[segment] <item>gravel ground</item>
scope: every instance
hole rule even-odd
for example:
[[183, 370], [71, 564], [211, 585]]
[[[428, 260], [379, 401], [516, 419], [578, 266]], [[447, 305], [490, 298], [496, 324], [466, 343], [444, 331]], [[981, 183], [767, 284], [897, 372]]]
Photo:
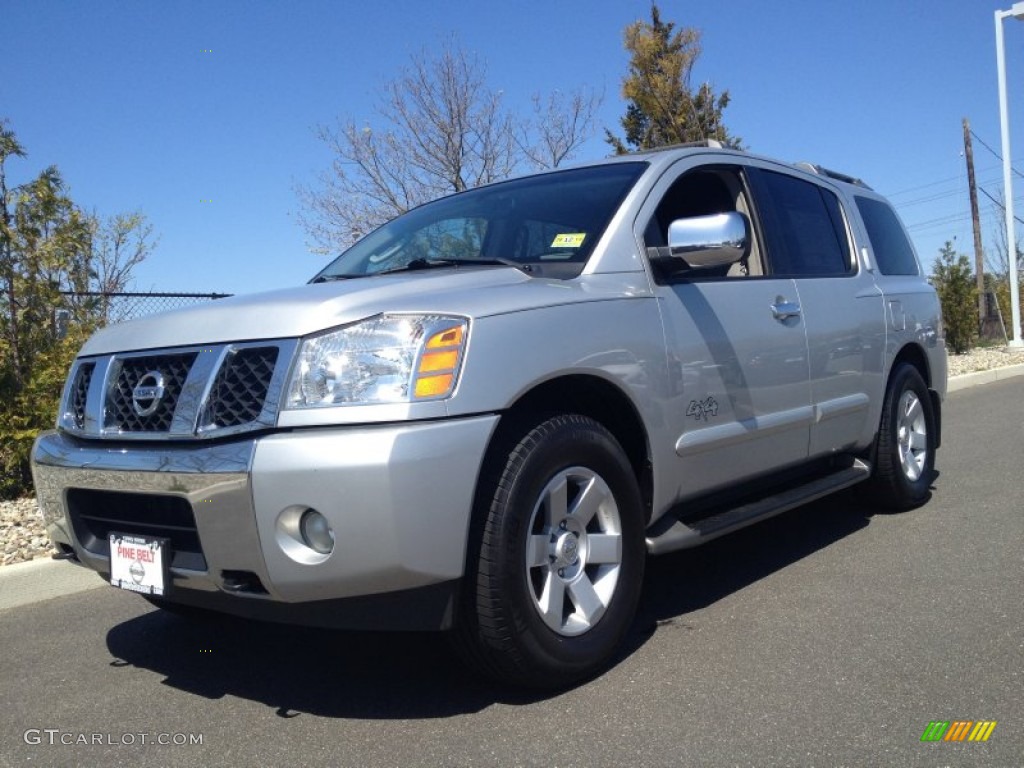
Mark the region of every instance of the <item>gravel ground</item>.
[[1024, 363], [1024, 350], [1011, 350], [1007, 347], [991, 347], [993, 348], [975, 349], [964, 355], [948, 355], [948, 375], [952, 376], [991, 369], [1015, 364]]
[[[0, 502], [0, 566], [49, 556], [53, 551], [42, 525], [34, 498]], [[952, 376], [995, 368], [1024, 362], [1024, 352], [1011, 352], [1003, 347], [976, 349], [965, 355], [949, 355], [949, 375]]]
[[0, 565], [6, 565], [48, 556], [53, 552], [50, 542], [44, 530], [34, 497], [18, 500], [0, 502]]

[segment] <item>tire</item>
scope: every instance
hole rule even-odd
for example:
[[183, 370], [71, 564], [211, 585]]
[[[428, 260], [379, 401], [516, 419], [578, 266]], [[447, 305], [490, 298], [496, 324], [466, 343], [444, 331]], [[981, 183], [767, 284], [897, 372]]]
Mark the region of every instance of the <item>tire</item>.
[[552, 689], [572, 685], [600, 671], [616, 651], [632, 621], [639, 597], [645, 564], [644, 519], [637, 479], [620, 445], [604, 427], [592, 419], [577, 415], [558, 415], [531, 429], [511, 450], [499, 450], [489, 475], [483, 476], [471, 537], [464, 597], [456, 633], [457, 643], [470, 663], [490, 677], [519, 686]]
[[875, 451], [875, 467], [866, 489], [871, 500], [889, 509], [903, 510], [918, 507], [930, 498], [930, 487], [934, 472], [936, 424], [929, 392], [919, 372], [914, 366], [902, 363], [893, 371], [886, 393]]

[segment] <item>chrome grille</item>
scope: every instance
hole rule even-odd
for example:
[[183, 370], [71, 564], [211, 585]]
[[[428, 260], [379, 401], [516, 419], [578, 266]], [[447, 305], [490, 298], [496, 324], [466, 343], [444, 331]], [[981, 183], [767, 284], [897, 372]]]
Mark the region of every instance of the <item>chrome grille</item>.
[[78, 429], [84, 429], [86, 410], [86, 400], [94, 369], [94, 363], [84, 363], [78, 368], [72, 390], [70, 406], [74, 425]]
[[140, 441], [209, 439], [269, 428], [275, 424], [285, 379], [298, 341], [288, 339], [241, 342], [89, 356], [79, 359], [66, 385], [59, 423], [60, 428], [83, 438]]
[[278, 347], [251, 347], [236, 350], [229, 354], [220, 369], [212, 386], [209, 397], [209, 405], [213, 426], [217, 428], [237, 426], [254, 421], [263, 410], [278, 355]]
[[[167, 432], [170, 428], [176, 405], [186, 378], [196, 357], [195, 351], [181, 354], [170, 354], [125, 358], [121, 360], [120, 370], [110, 392], [105, 427], [123, 432]], [[133, 405], [133, 391], [145, 374], [156, 371], [163, 375], [165, 391], [155, 411], [147, 415], [139, 415]]]

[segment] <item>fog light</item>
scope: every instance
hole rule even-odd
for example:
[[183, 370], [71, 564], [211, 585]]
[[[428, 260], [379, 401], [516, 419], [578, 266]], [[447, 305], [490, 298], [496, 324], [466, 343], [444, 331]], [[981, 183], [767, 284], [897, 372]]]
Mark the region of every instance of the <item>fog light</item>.
[[299, 525], [300, 533], [305, 544], [312, 549], [321, 554], [329, 554], [334, 548], [334, 534], [327, 519], [320, 513], [313, 509], [308, 509], [302, 514]]

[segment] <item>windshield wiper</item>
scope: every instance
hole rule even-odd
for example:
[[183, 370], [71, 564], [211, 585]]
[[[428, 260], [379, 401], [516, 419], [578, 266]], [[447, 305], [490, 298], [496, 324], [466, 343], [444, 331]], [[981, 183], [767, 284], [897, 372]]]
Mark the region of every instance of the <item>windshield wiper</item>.
[[535, 269], [530, 263], [523, 263], [501, 257], [489, 257], [487, 258], [468, 258], [464, 259], [446, 258], [417, 258], [403, 265], [389, 268], [375, 273], [368, 273], [348, 274], [344, 273], [319, 275], [309, 282], [314, 283], [319, 283], [369, 277], [410, 271], [466, 265], [471, 266], [487, 265], [500, 266], [509, 266], [517, 269], [526, 274], [531, 274]]
[[453, 260], [459, 263], [464, 263], [474, 265], [503, 265], [512, 267], [528, 274], [533, 272], [533, 266], [528, 263], [520, 262], [502, 257], [486, 257], [488, 258], [467, 259]]
[[534, 270], [531, 265], [500, 257], [489, 257], [487, 258], [433, 258], [429, 259], [421, 258], [415, 259], [404, 265], [383, 270], [375, 274], [381, 275], [405, 271], [411, 271], [435, 268], [465, 265], [473, 266], [484, 265], [509, 266], [528, 274]]
[[337, 281], [355, 278], [364, 276], [362, 275], [340, 274], [329, 274], [327, 275], [320, 275], [309, 281], [312, 283], [322, 283], [332, 281]]

